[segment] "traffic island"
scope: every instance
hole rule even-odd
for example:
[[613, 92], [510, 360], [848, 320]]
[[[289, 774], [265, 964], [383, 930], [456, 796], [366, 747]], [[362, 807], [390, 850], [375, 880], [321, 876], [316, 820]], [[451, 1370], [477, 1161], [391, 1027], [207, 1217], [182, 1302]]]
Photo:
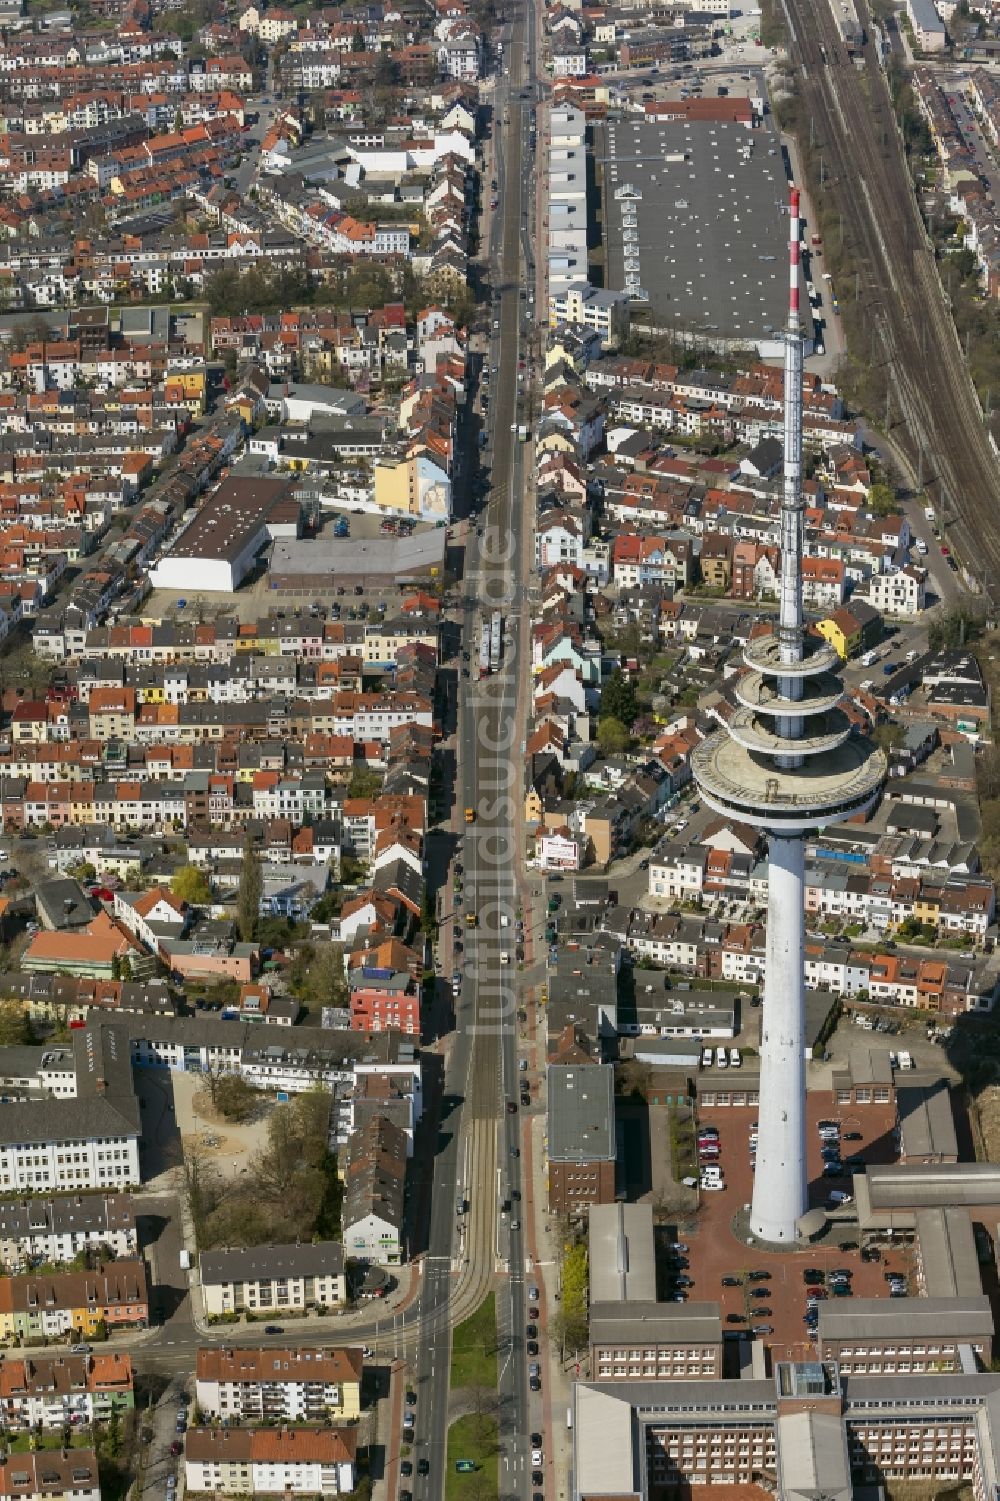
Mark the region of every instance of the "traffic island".
[[496, 1294], [490, 1293], [473, 1315], [454, 1328], [452, 1343], [449, 1411], [452, 1419], [448, 1429], [445, 1486], [445, 1501], [495, 1501], [498, 1496], [498, 1461], [499, 1453]]

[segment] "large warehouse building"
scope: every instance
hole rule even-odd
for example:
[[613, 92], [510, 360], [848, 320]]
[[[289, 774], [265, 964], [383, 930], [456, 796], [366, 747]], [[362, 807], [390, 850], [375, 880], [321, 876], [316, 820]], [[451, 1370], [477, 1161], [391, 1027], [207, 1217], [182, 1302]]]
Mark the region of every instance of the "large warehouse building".
[[766, 125], [751, 130], [734, 112], [734, 119], [657, 116], [614, 118], [594, 127], [594, 158], [601, 187], [608, 288], [625, 291], [646, 308], [651, 332], [680, 334], [717, 347], [756, 347], [764, 356], [777, 352], [787, 304], [787, 183], [778, 134]]
[[228, 477], [199, 509], [193, 519], [149, 574], [153, 587], [191, 591], [234, 592], [253, 567], [256, 556], [269, 541], [298, 538], [301, 524], [301, 507], [294, 497], [292, 482], [274, 477]]

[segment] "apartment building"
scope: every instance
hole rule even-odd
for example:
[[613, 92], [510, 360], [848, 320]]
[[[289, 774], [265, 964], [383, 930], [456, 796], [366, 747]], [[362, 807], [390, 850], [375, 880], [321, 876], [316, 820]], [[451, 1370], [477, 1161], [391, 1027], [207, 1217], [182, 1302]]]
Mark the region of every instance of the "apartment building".
[[371, 1114], [351, 1133], [347, 1145], [342, 1218], [344, 1245], [348, 1254], [360, 1260], [397, 1266], [404, 1258], [404, 1228], [406, 1165], [409, 1144], [406, 1132], [383, 1114]]
[[138, 1146], [140, 1132], [139, 1109], [133, 1086], [128, 1032], [116, 1021], [72, 1033], [72, 1050], [32, 1049], [33, 1077], [60, 1097], [7, 1103], [0, 1114], [0, 1192], [11, 1193], [127, 1189], [140, 1181]]
[[135, 1204], [131, 1194], [69, 1194], [55, 1198], [0, 1199], [0, 1259], [9, 1271], [23, 1271], [31, 1261], [56, 1263], [70, 1261], [82, 1251], [102, 1249], [115, 1258], [134, 1257], [138, 1251]]
[[149, 1321], [149, 1301], [145, 1264], [140, 1260], [126, 1260], [102, 1264], [85, 1272], [27, 1274], [0, 1279], [0, 1338], [27, 1343], [70, 1335], [78, 1339], [92, 1337], [121, 1328], [146, 1328]]
[[216, 1317], [233, 1312], [277, 1312], [301, 1311], [309, 1307], [338, 1308], [346, 1301], [346, 1279], [342, 1246], [335, 1242], [318, 1242], [313, 1244], [267, 1246], [250, 1249], [203, 1252], [200, 1257], [200, 1271], [206, 1314]]
[[410, 974], [396, 972], [388, 974], [383, 971], [366, 969], [349, 976], [350, 1004], [350, 1024], [352, 1029], [367, 1032], [383, 1031], [389, 1028], [396, 1029], [408, 1035], [420, 1037], [420, 987]]
[[350, 1493], [356, 1484], [357, 1429], [353, 1427], [334, 1429], [250, 1429], [228, 1428], [189, 1428], [185, 1442], [185, 1489], [189, 1492], [229, 1495], [281, 1495], [326, 1496]]
[[84, 1190], [102, 1188], [127, 1188], [139, 1182], [138, 1127], [131, 1127], [109, 1101], [61, 1101], [58, 1112], [37, 1102], [7, 1105], [0, 1117], [0, 1189], [7, 1191]]
[[93, 1449], [63, 1449], [11, 1454], [0, 1465], [0, 1497], [28, 1501], [101, 1501], [101, 1494], [97, 1458]]
[[6, 1358], [0, 1365], [0, 1421], [5, 1430], [62, 1429], [72, 1424], [107, 1420], [113, 1412], [123, 1412], [132, 1409], [134, 1401], [131, 1357], [122, 1351], [111, 1354], [37, 1356], [30, 1358]]
[[923, 568], [908, 566], [892, 573], [873, 573], [869, 583], [869, 600], [872, 606], [885, 616], [916, 616], [925, 608], [927, 572]]
[[196, 1369], [196, 1402], [209, 1419], [222, 1421], [303, 1423], [332, 1421], [349, 1423], [359, 1417], [363, 1360], [361, 1348], [199, 1348]]

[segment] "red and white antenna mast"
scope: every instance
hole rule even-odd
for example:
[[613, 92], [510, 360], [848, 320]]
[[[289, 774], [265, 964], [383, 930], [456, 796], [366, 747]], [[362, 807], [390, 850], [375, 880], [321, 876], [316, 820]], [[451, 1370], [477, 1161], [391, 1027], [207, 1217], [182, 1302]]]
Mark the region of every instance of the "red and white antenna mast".
[[[781, 517], [781, 576], [779, 634], [782, 661], [790, 665], [803, 661], [802, 564], [803, 542], [802, 453], [802, 405], [803, 351], [799, 309], [800, 243], [799, 190], [793, 185], [790, 190], [789, 285], [788, 315], [784, 337], [784, 472]], [[802, 718], [796, 715], [781, 726], [780, 734], [795, 739], [801, 732]], [[802, 695], [801, 677], [790, 677], [783, 682], [782, 694], [790, 698]], [[800, 764], [801, 758], [791, 757], [788, 766]]]

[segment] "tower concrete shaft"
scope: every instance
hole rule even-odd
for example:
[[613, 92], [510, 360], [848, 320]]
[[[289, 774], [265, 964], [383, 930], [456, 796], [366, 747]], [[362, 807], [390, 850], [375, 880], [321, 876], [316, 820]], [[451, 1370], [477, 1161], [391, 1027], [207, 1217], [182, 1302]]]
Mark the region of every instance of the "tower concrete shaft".
[[[804, 980], [804, 856], [802, 836], [770, 833], [768, 843], [769, 890], [764, 1002], [761, 1023], [757, 1164], [751, 1208], [751, 1232], [761, 1240], [780, 1243], [795, 1240], [798, 1224], [808, 1205], [805, 1157]], [[789, 305], [784, 341], [784, 464], [781, 517], [782, 558], [778, 632], [782, 664], [800, 668], [804, 654], [804, 619], [802, 589], [803, 524], [802, 473], [802, 336], [799, 313], [799, 266], [800, 236], [799, 191], [793, 187], [790, 194], [789, 266]], [[778, 715], [777, 736], [792, 742], [803, 740], [807, 723], [801, 714]], [[778, 678], [779, 695], [800, 704], [805, 694], [805, 679], [793, 671]], [[788, 771], [803, 766], [802, 754], [776, 756], [777, 766]]]
[[799, 316], [799, 193], [792, 187], [790, 200], [789, 305], [784, 340], [784, 475], [781, 508], [782, 555], [778, 625], [773, 635], [751, 639], [743, 652], [748, 671], [736, 683], [737, 706], [723, 731], [707, 739], [692, 753], [692, 771], [705, 801], [721, 814], [766, 832], [769, 846], [768, 928], [760, 1055], [759, 1122], [750, 1227], [755, 1238], [774, 1244], [794, 1243], [808, 1202], [805, 1165], [804, 888], [804, 837], [820, 828], [867, 812], [878, 795], [887, 771], [885, 755], [853, 730], [839, 703], [843, 690], [835, 671], [839, 662], [833, 649], [805, 629], [802, 593], [803, 519], [802, 474], [802, 334]]
[[801, 836], [788, 838], [772, 834], [768, 842], [769, 883], [766, 946], [766, 990], [761, 1015], [760, 1075], [757, 1154], [750, 1223], [753, 1236], [770, 1243], [784, 1243], [794, 1240], [798, 1223], [807, 1207], [807, 1184], [805, 1160], [804, 967], [804, 845]]

